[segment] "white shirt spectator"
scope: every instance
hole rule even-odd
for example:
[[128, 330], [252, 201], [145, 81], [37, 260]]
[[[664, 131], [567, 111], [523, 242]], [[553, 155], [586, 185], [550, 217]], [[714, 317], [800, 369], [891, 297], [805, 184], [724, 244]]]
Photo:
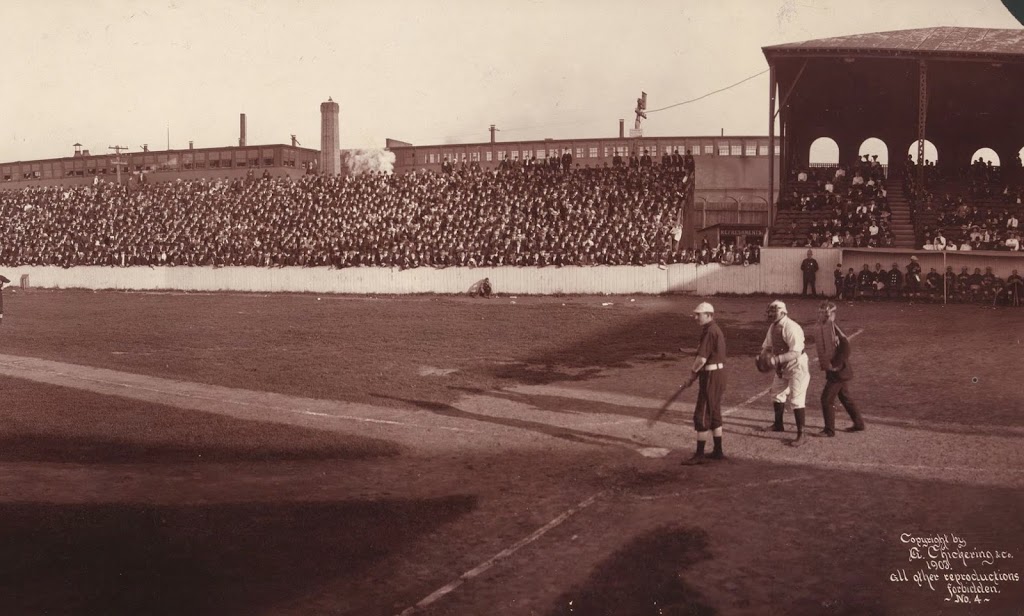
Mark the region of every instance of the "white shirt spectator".
[[834, 191], [834, 186], [832, 182], [830, 181], [826, 181], [825, 187], [825, 191], [829, 193], [833, 193]]
[[1020, 251], [1020, 244], [1018, 238], [1014, 236], [1010, 236], [1005, 242], [1005, 246], [1012, 251]]
[[1015, 214], [1011, 213], [1007, 221], [1006, 227], [1009, 229], [1018, 229], [1019, 222]]
[[878, 226], [873, 221], [869, 227], [869, 232], [871, 236], [875, 236], [878, 234], [879, 230]]
[[798, 182], [806, 182], [808, 178], [807, 172], [803, 170], [801, 170], [798, 174], [797, 178]]
[[971, 246], [969, 242], [965, 240], [961, 245], [959, 249], [961, 251], [970, 251], [972, 250]]
[[934, 238], [933, 245], [936, 250], [945, 250], [947, 247], [947, 242], [945, 237], [940, 233]]

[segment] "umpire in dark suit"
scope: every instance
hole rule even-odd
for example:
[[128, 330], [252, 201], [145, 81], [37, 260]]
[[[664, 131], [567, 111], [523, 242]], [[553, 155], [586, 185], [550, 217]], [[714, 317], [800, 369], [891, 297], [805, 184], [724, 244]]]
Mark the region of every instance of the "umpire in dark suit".
[[835, 437], [835, 412], [834, 405], [837, 398], [846, 410], [853, 422], [853, 427], [847, 428], [847, 432], [856, 432], [865, 430], [865, 423], [853, 399], [849, 389], [849, 382], [853, 377], [853, 371], [850, 362], [851, 347], [849, 339], [835, 322], [836, 306], [831, 302], [822, 302], [818, 312], [820, 329], [817, 342], [819, 362], [826, 374], [826, 383], [821, 395], [821, 402], [825, 428], [816, 436]]
[[816, 275], [819, 268], [817, 261], [813, 257], [813, 250], [807, 250], [807, 257], [801, 262], [801, 270], [803, 273], [803, 282], [802, 295], [806, 295], [808, 287], [810, 287], [812, 295], [816, 295]]

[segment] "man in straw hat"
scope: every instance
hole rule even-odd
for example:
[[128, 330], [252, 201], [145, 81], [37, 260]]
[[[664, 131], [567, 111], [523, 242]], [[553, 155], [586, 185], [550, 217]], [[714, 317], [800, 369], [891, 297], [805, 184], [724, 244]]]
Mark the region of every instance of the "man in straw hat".
[[[683, 463], [687, 465], [703, 464], [708, 460], [721, 460], [725, 458], [722, 445], [722, 399], [726, 384], [726, 378], [724, 370], [726, 358], [726, 346], [723, 332], [714, 320], [714, 308], [710, 303], [702, 302], [693, 311], [694, 317], [703, 328], [687, 386], [695, 380], [699, 381], [699, 391], [694, 413], [694, 426], [697, 433], [697, 448], [694, 456]], [[705, 455], [705, 447], [709, 432], [713, 434], [714, 448], [710, 455]]]
[[835, 412], [834, 405], [837, 398], [846, 410], [854, 424], [846, 430], [850, 432], [865, 431], [865, 423], [849, 391], [849, 382], [853, 377], [853, 371], [849, 361], [851, 348], [849, 339], [835, 322], [836, 306], [833, 302], [821, 302], [818, 312], [818, 330], [816, 340], [818, 359], [821, 369], [825, 371], [826, 383], [821, 395], [821, 402], [825, 428], [816, 436], [835, 437]]

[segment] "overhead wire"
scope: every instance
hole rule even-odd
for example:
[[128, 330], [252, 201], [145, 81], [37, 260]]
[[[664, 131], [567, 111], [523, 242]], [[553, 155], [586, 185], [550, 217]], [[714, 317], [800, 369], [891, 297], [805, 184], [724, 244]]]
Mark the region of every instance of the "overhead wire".
[[[656, 113], [680, 106], [696, 102], [722, 92], [729, 90], [769, 72], [768, 68], [730, 85], [707, 93], [695, 98], [683, 101], [659, 108], [645, 111], [646, 114]], [[602, 121], [597, 119], [586, 119], [573, 121], [552, 123], [521, 127], [502, 129], [501, 128], [495, 129], [501, 132], [516, 132], [528, 130], [535, 130], [545, 128], [571, 126], [585, 124], [596, 123]]]

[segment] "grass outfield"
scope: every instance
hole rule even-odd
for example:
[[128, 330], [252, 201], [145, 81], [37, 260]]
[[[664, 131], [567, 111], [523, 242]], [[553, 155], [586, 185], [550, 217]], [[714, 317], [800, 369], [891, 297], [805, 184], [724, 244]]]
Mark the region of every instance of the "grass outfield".
[[[0, 527], [7, 554], [0, 568], [0, 612], [71, 614], [399, 614], [468, 614], [1020, 614], [1024, 608], [1024, 582], [1001, 581], [993, 592], [949, 594], [944, 580], [932, 589], [890, 578], [928, 568], [925, 561], [910, 562], [902, 536], [962, 535], [969, 550], [1007, 552], [986, 565], [981, 558], [936, 573], [1024, 573], [1024, 348], [1024, 311], [961, 305], [840, 304], [839, 322], [854, 338], [855, 394], [870, 430], [789, 448], [786, 435], [759, 432], [771, 419], [764, 378], [751, 361], [765, 335], [765, 299], [713, 298], [729, 348], [725, 463], [692, 468], [678, 464], [693, 448], [691, 389], [653, 429], [643, 422], [679, 384], [697, 343], [698, 327], [689, 317], [694, 297], [433, 297], [367, 298], [303, 295], [183, 294], [8, 290], [0, 343], [0, 383], [5, 393], [0, 453], [6, 485], [0, 500]], [[821, 375], [813, 361], [807, 411], [811, 432], [821, 428]], [[807, 327], [815, 317], [814, 300], [790, 299], [790, 314]]]

